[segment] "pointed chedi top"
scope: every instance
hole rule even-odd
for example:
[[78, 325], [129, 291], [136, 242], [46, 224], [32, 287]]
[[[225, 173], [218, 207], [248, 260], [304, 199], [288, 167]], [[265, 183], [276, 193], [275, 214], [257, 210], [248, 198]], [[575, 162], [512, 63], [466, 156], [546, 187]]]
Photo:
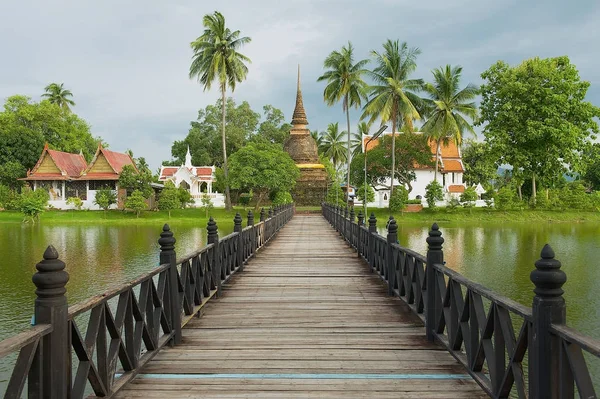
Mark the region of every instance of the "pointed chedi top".
[[304, 125], [308, 125], [306, 113], [303, 104], [302, 94], [300, 84], [300, 67], [298, 64], [298, 73], [297, 90], [297, 94], [295, 107], [293, 115], [292, 122], [291, 122], [293, 126]]

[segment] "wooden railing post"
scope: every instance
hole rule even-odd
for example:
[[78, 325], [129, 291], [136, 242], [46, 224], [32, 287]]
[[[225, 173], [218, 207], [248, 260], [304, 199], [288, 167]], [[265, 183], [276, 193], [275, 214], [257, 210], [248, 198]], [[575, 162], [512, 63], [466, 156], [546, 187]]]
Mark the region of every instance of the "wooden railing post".
[[530, 278], [535, 286], [532, 310], [533, 324], [533, 330], [530, 335], [529, 350], [529, 382], [530, 398], [557, 398], [572, 397], [573, 393], [568, 396], [563, 396], [559, 390], [561, 376], [559, 372], [560, 368], [559, 358], [561, 351], [559, 338], [552, 335], [550, 331], [551, 324], [566, 324], [566, 307], [562, 287], [567, 279], [566, 275], [560, 268], [562, 263], [556, 259], [554, 252], [547, 243], [541, 251], [541, 259], [535, 262], [536, 269], [531, 272]]
[[436, 323], [441, 311], [441, 302], [439, 292], [436, 286], [436, 276], [433, 264], [443, 264], [443, 251], [442, 247], [444, 240], [436, 222], [432, 226], [427, 239], [428, 248], [426, 258], [426, 297], [427, 295], [425, 317], [426, 335], [429, 342], [434, 342], [436, 333]]
[[[44, 398], [65, 398], [69, 396], [70, 383], [69, 379], [71, 365], [70, 342], [70, 333], [68, 317], [68, 307], [65, 286], [69, 279], [69, 275], [64, 269], [66, 264], [59, 259], [59, 254], [53, 246], [48, 246], [43, 255], [43, 260], [36, 265], [38, 272], [33, 275], [32, 282], [37, 286], [34, 313], [34, 324], [52, 324], [53, 331], [42, 338], [42, 349], [35, 355], [42, 358], [41, 369], [36, 368], [34, 372], [42, 375], [30, 375], [29, 389], [32, 398], [41, 392]], [[41, 387], [37, 384], [41, 381]]]
[[361, 210], [359, 210], [358, 217], [357, 240], [358, 238], [357, 249], [357, 257], [358, 255], [359, 259], [364, 252], [363, 244], [364, 244], [363, 238], [362, 240], [363, 231], [362, 227], [364, 226], [364, 216]]
[[268, 218], [272, 218], [273, 215], [273, 211], [271, 206], [268, 211]]
[[[257, 240], [257, 236], [256, 229], [252, 228], [250, 236], [250, 249], [249, 253], [250, 255], [254, 254], [256, 250]], [[252, 211], [253, 210], [249, 210], [247, 216], [247, 226], [254, 226], [254, 215]]]
[[355, 228], [354, 222], [355, 218], [354, 207], [350, 207], [349, 220], [350, 234], [349, 241], [352, 246], [356, 245], [355, 244], [354, 238], [355, 236]]
[[237, 212], [234, 218], [234, 232], [238, 232], [237, 241], [238, 242], [237, 247], [236, 255], [239, 271], [243, 271], [244, 249], [244, 244], [242, 238], [242, 218], [239, 212]]
[[387, 241], [387, 254], [386, 258], [387, 262], [387, 271], [388, 295], [393, 296], [394, 294], [395, 263], [393, 245], [397, 243], [397, 224], [394, 218], [391, 215], [387, 227], [388, 228]]
[[218, 227], [212, 216], [210, 218], [207, 225], [207, 244], [214, 244], [213, 250], [212, 267], [213, 275], [213, 279], [216, 283], [217, 289], [217, 296], [221, 296], [222, 292], [221, 265], [218, 231]]
[[165, 224], [161, 233], [158, 242], [160, 246], [160, 264], [170, 264], [168, 273], [169, 285], [169, 296], [171, 319], [172, 329], [174, 334], [172, 343], [176, 345], [181, 343], [181, 310], [180, 306], [178, 276], [176, 265], [176, 254], [174, 245], [176, 241], [168, 224]]
[[367, 258], [372, 272], [373, 270], [374, 260], [375, 240], [374, 235], [378, 234], [377, 233], [377, 220], [374, 214], [375, 213], [371, 213], [369, 220], [369, 225], [368, 230], [369, 228], [368, 247], [368, 256]]
[[348, 240], [349, 236], [348, 231], [348, 226], [349, 210], [347, 204], [344, 208], [344, 212], [343, 227], [342, 234], [345, 239]]
[[259, 219], [260, 222], [264, 222], [266, 217], [264, 207], [262, 207], [260, 212]]

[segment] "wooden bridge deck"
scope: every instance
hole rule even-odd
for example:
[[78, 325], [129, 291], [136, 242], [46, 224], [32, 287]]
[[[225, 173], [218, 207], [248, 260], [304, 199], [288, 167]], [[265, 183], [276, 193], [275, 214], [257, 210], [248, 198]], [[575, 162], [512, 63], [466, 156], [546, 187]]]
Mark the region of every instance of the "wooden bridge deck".
[[120, 391], [117, 397], [176, 398], [234, 398], [245, 397], [278, 398], [468, 398], [488, 397], [443, 347], [426, 342], [423, 325], [398, 298], [388, 298], [386, 288], [321, 216], [296, 216], [225, 288], [223, 297], [208, 303], [201, 318], [194, 318], [183, 328], [183, 345], [164, 348], [141, 372], [139, 376]]

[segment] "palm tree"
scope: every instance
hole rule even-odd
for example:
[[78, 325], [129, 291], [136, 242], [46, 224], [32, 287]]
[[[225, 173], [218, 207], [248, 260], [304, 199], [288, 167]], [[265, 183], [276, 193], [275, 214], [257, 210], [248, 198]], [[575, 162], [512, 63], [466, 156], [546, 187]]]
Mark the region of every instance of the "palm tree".
[[370, 87], [370, 99], [365, 105], [362, 119], [370, 115], [369, 124], [379, 118], [382, 124], [388, 121], [392, 123], [392, 163], [390, 196], [393, 192], [395, 171], [395, 135], [399, 117], [412, 133], [414, 120], [420, 119], [420, 115], [415, 105], [419, 103], [421, 99], [413, 92], [422, 89], [423, 81], [420, 79], [409, 79], [409, 75], [416, 70], [416, 57], [421, 53], [419, 48], [408, 48], [406, 42], [393, 41], [388, 39], [383, 45], [384, 52], [371, 51], [377, 65], [373, 71], [368, 73], [376, 83]]
[[328, 81], [324, 91], [324, 99], [327, 105], [331, 106], [342, 100], [342, 109], [346, 112], [347, 124], [347, 154], [346, 158], [347, 162], [347, 190], [349, 190], [350, 182], [351, 141], [349, 108], [353, 107], [357, 108], [361, 106], [362, 101], [366, 96], [367, 85], [361, 77], [368, 71], [363, 68], [368, 62], [368, 60], [361, 60], [354, 63], [353, 47], [350, 41], [348, 45], [342, 47], [341, 51], [334, 51], [329, 54], [324, 62], [324, 68], [329, 69], [316, 80], [321, 81]]
[[430, 97], [429, 101], [430, 115], [421, 130], [432, 139], [436, 141], [436, 162], [434, 179], [437, 180], [440, 147], [443, 142], [454, 140], [459, 147], [465, 132], [470, 132], [475, 135], [472, 125], [464, 117], [474, 120], [479, 115], [474, 100], [479, 91], [477, 86], [469, 84], [461, 90], [459, 89], [462, 67], [447, 65], [433, 70], [434, 82], [425, 84], [424, 89]]
[[204, 30], [203, 34], [190, 44], [194, 53], [189, 72], [189, 78], [196, 78], [204, 87], [204, 91], [210, 90], [213, 81], [217, 80], [221, 91], [223, 167], [225, 182], [225, 203], [227, 211], [231, 209], [231, 203], [228, 179], [227, 157], [225, 123], [226, 125], [226, 99], [225, 95], [227, 86], [234, 92], [237, 83], [245, 79], [248, 72], [245, 62], [251, 62], [249, 58], [238, 52], [241, 47], [252, 40], [248, 37], [240, 37], [240, 30], [232, 31], [225, 27], [225, 17], [215, 10], [214, 14], [205, 15], [203, 19]]
[[316, 142], [319, 153], [321, 152], [321, 150], [323, 142], [323, 137], [322, 133], [317, 130], [314, 130], [310, 132], [311, 136], [315, 141]]
[[70, 106], [74, 106], [75, 102], [67, 97], [74, 97], [71, 91], [64, 88], [64, 83], [51, 83], [44, 88], [45, 92], [41, 97], [47, 97], [50, 103], [56, 104], [60, 107], [70, 112]]
[[346, 132], [344, 131], [339, 131], [338, 122], [334, 123], [330, 123], [327, 128], [322, 137], [323, 143], [322, 141], [323, 154], [331, 160], [337, 172], [340, 163], [346, 160], [346, 148], [343, 142], [343, 137]]
[[369, 134], [370, 126], [367, 122], [361, 121], [358, 125], [358, 133], [352, 133], [352, 139], [351, 143], [352, 149], [352, 155], [353, 157], [358, 154], [362, 153], [362, 144], [363, 136]]

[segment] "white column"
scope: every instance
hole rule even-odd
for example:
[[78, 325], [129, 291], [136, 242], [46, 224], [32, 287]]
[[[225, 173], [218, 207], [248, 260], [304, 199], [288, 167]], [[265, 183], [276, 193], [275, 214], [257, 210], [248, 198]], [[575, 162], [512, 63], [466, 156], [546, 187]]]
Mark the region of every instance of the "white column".
[[62, 182], [61, 196], [64, 201], [65, 199], [65, 193], [66, 185], [64, 179]]

